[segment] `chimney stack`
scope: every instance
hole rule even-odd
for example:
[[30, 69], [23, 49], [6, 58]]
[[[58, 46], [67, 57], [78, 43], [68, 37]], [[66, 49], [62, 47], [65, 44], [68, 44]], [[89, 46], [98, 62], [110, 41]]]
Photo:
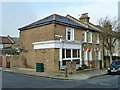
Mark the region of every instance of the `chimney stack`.
[[104, 27], [109, 30], [112, 30], [112, 26], [109, 21], [105, 22], [104, 23]]
[[85, 22], [89, 22], [90, 17], [88, 17], [88, 13], [83, 13], [81, 17], [79, 19], [80, 21]]

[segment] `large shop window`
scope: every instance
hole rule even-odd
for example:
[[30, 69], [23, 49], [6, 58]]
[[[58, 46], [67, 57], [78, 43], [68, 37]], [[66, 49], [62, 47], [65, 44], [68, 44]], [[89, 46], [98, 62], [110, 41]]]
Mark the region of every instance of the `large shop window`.
[[66, 49], [66, 58], [71, 58], [71, 49]]
[[68, 28], [67, 26], [66, 31], [66, 40], [74, 40], [74, 29], [72, 28]]
[[73, 52], [73, 57], [77, 57], [77, 49], [74, 49]]
[[73, 49], [73, 58], [79, 58], [80, 56], [80, 54], [79, 51], [80, 53], [79, 49]]
[[76, 64], [80, 64], [80, 60], [78, 59], [72, 61], [76, 61]]
[[72, 61], [70, 60], [63, 60], [62, 65], [65, 66], [67, 61]]
[[76, 64], [80, 64], [80, 49], [62, 49], [62, 53], [63, 63], [62, 61], [63, 65], [62, 63], [63, 66], [66, 65], [66, 61], [70, 61], [68, 60], [73, 61], [71, 60], [76, 61]]

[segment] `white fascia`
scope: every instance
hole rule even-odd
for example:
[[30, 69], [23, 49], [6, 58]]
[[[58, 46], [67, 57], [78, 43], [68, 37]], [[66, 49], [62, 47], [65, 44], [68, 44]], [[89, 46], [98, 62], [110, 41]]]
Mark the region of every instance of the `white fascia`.
[[64, 40], [60, 39], [62, 40], [54, 40], [39, 42], [35, 42], [33, 43], [34, 47], [34, 49], [41, 49], [54, 48], [62, 48], [60, 47], [64, 48], [68, 49], [66, 48], [71, 49], [80, 49], [82, 44], [82, 42], [80, 41], [70, 41]]

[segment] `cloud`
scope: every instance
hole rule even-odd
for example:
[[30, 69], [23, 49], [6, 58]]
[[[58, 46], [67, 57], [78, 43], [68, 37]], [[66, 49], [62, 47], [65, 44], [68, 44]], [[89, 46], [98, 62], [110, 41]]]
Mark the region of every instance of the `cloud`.
[[109, 2], [110, 3], [105, 2], [107, 3], [101, 3], [95, 2], [93, 3], [88, 5], [80, 6], [76, 6], [72, 5], [74, 6], [69, 6], [65, 8], [60, 8], [58, 11], [58, 7], [55, 11], [56, 12], [63, 15], [69, 14], [77, 18], [79, 18], [82, 13], [89, 13], [90, 18], [91, 17], [90, 21], [96, 24], [97, 24], [97, 20], [100, 18], [103, 18], [107, 16], [111, 18], [119, 16], [118, 15], [118, 8], [117, 3], [113, 3]]

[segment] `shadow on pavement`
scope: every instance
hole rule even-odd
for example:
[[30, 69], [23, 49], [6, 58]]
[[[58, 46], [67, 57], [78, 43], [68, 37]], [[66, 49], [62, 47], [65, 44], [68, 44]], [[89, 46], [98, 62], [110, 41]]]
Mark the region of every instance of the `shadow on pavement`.
[[113, 73], [108, 73], [105, 75], [120, 75], [120, 72], [113, 72], [115, 73], [111, 72]]

